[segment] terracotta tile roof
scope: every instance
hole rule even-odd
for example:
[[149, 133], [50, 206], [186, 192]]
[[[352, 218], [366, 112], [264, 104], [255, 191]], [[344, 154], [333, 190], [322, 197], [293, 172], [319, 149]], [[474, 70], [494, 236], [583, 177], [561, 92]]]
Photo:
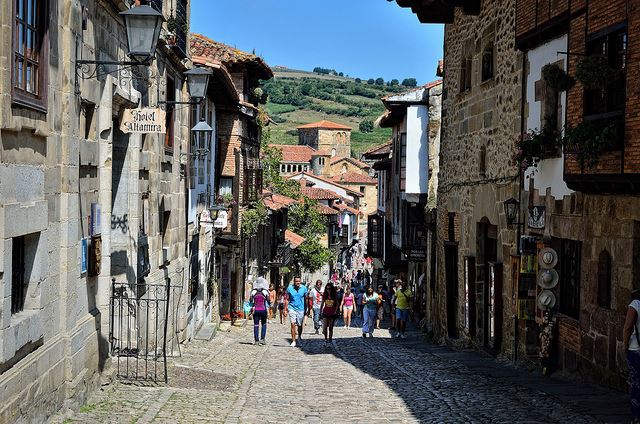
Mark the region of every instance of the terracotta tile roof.
[[369, 169], [370, 167], [369, 165], [354, 158], [348, 157], [335, 157], [331, 159], [331, 164], [335, 164], [340, 162], [344, 160], [349, 162], [358, 167], [362, 169]]
[[439, 85], [443, 83], [443, 81], [441, 80], [437, 80], [428, 83], [424, 85], [424, 89], [425, 88], [429, 89]]
[[292, 231], [287, 229], [286, 231], [285, 229], [285, 238], [290, 244], [293, 249], [294, 249], [301, 245], [305, 240], [305, 238], [297, 234]]
[[290, 206], [298, 202], [298, 200], [284, 196], [279, 194], [273, 193], [271, 197], [274, 201], [282, 204], [286, 206]]
[[217, 42], [200, 34], [191, 33], [191, 43], [190, 48], [192, 56], [208, 59], [214, 61], [218, 61], [228, 65], [239, 63], [254, 64], [260, 72], [261, 79], [268, 79], [273, 77], [273, 73], [269, 66], [265, 63], [263, 59], [253, 54], [247, 53], [225, 44]]
[[392, 143], [393, 142], [389, 141], [385, 143], [384, 144], [375, 146], [369, 149], [362, 154], [363, 157], [369, 155], [374, 155], [387, 154], [391, 153], [391, 149]]
[[358, 210], [348, 206], [348, 205], [342, 203], [338, 203], [333, 205], [333, 208], [337, 209], [341, 211], [346, 211], [352, 214], [356, 215], [360, 214]]
[[311, 162], [312, 156], [318, 155], [318, 151], [311, 147], [306, 145], [269, 145], [272, 147], [280, 149], [282, 153], [282, 162], [309, 163]]
[[[349, 187], [344, 186], [329, 179], [327, 179], [318, 175], [315, 175], [304, 172], [301, 172], [290, 175], [288, 178], [292, 178], [299, 175], [303, 175], [301, 179], [306, 179], [307, 183], [313, 183], [313, 179], [317, 179], [324, 182], [331, 184], [336, 187], [340, 188], [347, 191], [352, 194], [358, 197], [363, 197], [364, 195], [356, 191]], [[306, 176], [310, 177], [307, 179], [304, 178]]]
[[316, 208], [320, 214], [325, 215], [338, 215], [339, 213], [337, 210], [323, 204], [317, 203], [319, 204], [315, 205]]
[[325, 129], [346, 130], [351, 131], [353, 128], [325, 120], [307, 124], [297, 127], [299, 129], [307, 129], [316, 128]]
[[312, 187], [301, 187], [301, 193], [302, 195], [314, 200], [336, 200], [342, 197], [330, 190], [320, 188]]
[[332, 177], [332, 180], [339, 183], [350, 184], [377, 184], [377, 179], [372, 178], [368, 175], [364, 175], [356, 172], [347, 172], [336, 176]]

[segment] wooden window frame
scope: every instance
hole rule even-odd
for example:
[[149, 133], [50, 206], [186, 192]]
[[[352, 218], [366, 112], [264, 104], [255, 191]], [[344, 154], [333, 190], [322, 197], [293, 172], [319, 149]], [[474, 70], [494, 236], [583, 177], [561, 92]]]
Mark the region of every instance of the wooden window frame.
[[[164, 142], [164, 150], [166, 154], [173, 154], [175, 142], [175, 106], [172, 104], [167, 104], [166, 111], [166, 130]], [[167, 87], [165, 95], [165, 99], [168, 103], [176, 100], [176, 80], [172, 75], [167, 75]]]
[[[37, 64], [38, 68], [37, 84], [39, 89], [37, 94], [30, 93], [16, 86], [16, 55], [18, 54], [17, 31], [17, 19], [16, 0], [12, 0], [12, 32], [10, 65], [11, 69], [11, 88], [12, 104], [17, 106], [30, 108], [47, 114], [48, 88], [48, 70], [49, 48], [48, 25], [49, 20], [48, 7], [48, 0], [34, 0], [36, 4], [36, 21], [35, 30], [37, 31], [36, 40], [36, 49], [38, 53], [38, 59], [31, 61]], [[19, 0], [26, 3], [27, 0]]]

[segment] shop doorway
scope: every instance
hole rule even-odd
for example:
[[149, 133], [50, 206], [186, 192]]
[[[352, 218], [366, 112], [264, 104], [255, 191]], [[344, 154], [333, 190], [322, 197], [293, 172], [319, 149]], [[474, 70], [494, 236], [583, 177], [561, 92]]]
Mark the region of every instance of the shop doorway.
[[458, 338], [458, 324], [457, 320], [458, 306], [458, 243], [448, 242], [444, 245], [445, 261], [446, 295], [447, 322], [448, 336], [450, 338]]
[[497, 350], [496, 343], [500, 339], [496, 337], [502, 326], [502, 304], [501, 300], [502, 290], [501, 278], [496, 282], [497, 270], [495, 266], [497, 259], [497, 226], [491, 224], [486, 217], [477, 223], [476, 242], [476, 338], [478, 344], [492, 350]]

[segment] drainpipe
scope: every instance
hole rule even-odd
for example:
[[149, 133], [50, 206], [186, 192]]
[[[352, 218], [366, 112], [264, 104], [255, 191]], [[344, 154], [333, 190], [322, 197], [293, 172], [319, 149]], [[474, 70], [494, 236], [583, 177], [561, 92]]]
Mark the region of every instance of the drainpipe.
[[[518, 172], [518, 200], [521, 207], [519, 209], [518, 214], [516, 234], [516, 254], [520, 256], [520, 245], [519, 241], [521, 236], [521, 223], [524, 222], [522, 217], [523, 211], [522, 203], [523, 177], [522, 167], [519, 167]], [[526, 53], [523, 51], [522, 60], [521, 93], [521, 124], [520, 137], [522, 137], [526, 130], [525, 113], [526, 85]], [[519, 334], [519, 323], [517, 313], [517, 304], [513, 314], [514, 328], [513, 362], [517, 364], [518, 356]], [[515, 292], [512, 296], [516, 295], [516, 302], [518, 286], [513, 285]]]

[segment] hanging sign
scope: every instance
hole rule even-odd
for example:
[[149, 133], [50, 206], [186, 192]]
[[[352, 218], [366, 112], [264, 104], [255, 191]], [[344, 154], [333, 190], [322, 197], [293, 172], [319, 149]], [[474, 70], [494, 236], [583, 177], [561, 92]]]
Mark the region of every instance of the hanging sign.
[[204, 209], [200, 214], [200, 225], [206, 228], [211, 228], [213, 225], [213, 221], [212, 221], [210, 213], [208, 209]]
[[545, 206], [533, 206], [529, 208], [528, 215], [528, 224], [529, 228], [536, 229], [545, 229], [545, 220], [546, 210]]
[[218, 212], [218, 215], [213, 224], [214, 228], [223, 229], [227, 227], [228, 223], [228, 216], [227, 211], [222, 210]]
[[123, 115], [120, 128], [121, 131], [126, 134], [133, 133], [148, 134], [153, 133], [166, 133], [166, 112], [159, 108], [139, 108], [135, 109], [125, 109]]

